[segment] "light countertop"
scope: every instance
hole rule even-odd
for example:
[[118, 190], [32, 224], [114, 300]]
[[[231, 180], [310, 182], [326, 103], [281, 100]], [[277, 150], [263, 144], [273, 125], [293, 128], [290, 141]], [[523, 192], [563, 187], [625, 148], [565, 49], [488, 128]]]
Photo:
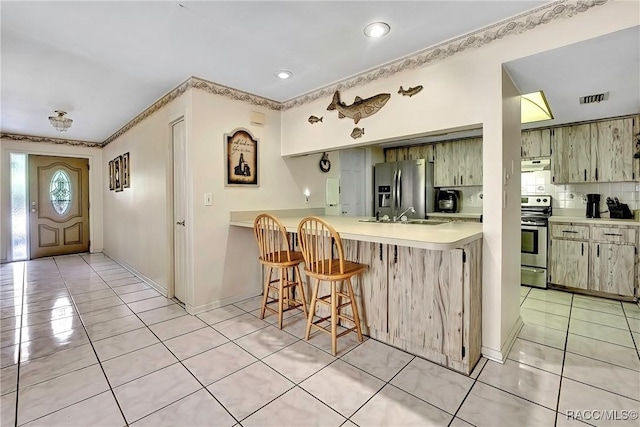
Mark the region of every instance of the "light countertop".
[[623, 225], [640, 227], [640, 222], [636, 221], [632, 219], [622, 219], [600, 218], [595, 219], [591, 218], [580, 217], [560, 216], [552, 216], [549, 218], [549, 222], [554, 223], [554, 222], [567, 223], [569, 222], [574, 223], [578, 223], [600, 225], [613, 225], [618, 226]]
[[[471, 222], [448, 222], [436, 225], [418, 224], [384, 223], [361, 222], [362, 219], [371, 219], [366, 217], [319, 216], [333, 226], [343, 239], [363, 241], [412, 247], [434, 250], [448, 250], [457, 248], [476, 240], [482, 238], [482, 224]], [[297, 232], [297, 227], [304, 216], [278, 217], [288, 232]], [[253, 219], [244, 219], [242, 220], [231, 220], [230, 225], [235, 226], [253, 228]]]

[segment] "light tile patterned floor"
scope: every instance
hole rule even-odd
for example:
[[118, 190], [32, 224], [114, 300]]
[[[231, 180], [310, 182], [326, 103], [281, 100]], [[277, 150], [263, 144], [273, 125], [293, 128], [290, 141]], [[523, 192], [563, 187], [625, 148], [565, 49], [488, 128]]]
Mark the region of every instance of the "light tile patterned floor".
[[[360, 344], [352, 333], [340, 340], [338, 358], [331, 356], [329, 338], [323, 334], [303, 341], [305, 319], [298, 313], [286, 317], [282, 331], [275, 327], [275, 316], [259, 320], [260, 297], [192, 316], [101, 253], [0, 265], [1, 351], [1, 425], [77, 426], [304, 426], [434, 425], [441, 426], [546, 426], [587, 425], [566, 416], [580, 410], [609, 410], [614, 417], [640, 409], [640, 309], [637, 305], [526, 287], [521, 287], [521, 312], [525, 323], [505, 365], [482, 359], [470, 378], [370, 339]], [[582, 419], [592, 425], [638, 425], [638, 420], [615, 421]]]

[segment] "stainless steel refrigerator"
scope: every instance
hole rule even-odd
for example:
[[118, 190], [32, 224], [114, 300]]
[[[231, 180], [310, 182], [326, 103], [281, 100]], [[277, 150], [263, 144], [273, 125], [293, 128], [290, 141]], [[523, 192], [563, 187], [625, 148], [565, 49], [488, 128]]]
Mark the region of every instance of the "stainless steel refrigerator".
[[374, 184], [375, 190], [374, 213], [379, 212], [380, 218], [387, 214], [391, 220], [412, 206], [416, 213], [406, 212], [407, 218], [425, 218], [427, 213], [434, 211], [435, 195], [435, 190], [433, 186], [433, 163], [422, 159], [388, 163], [380, 163], [375, 165]]

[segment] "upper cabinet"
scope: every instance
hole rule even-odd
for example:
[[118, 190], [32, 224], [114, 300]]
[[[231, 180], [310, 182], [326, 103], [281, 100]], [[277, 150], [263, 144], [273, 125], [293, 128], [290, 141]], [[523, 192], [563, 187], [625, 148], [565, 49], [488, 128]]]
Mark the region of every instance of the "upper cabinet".
[[633, 173], [633, 118], [623, 119], [591, 123], [591, 182], [611, 182], [630, 181], [634, 180]]
[[550, 138], [551, 133], [550, 129], [539, 129], [535, 130], [526, 130], [521, 132], [521, 157], [525, 159], [537, 158], [550, 156]]
[[552, 182], [557, 183], [612, 182], [632, 181], [637, 178], [634, 169], [633, 152], [635, 143], [633, 130], [635, 122], [635, 118], [625, 118], [585, 124], [560, 127], [551, 130], [551, 160]]
[[482, 138], [469, 139], [449, 141], [436, 144], [435, 149], [434, 186], [441, 187], [482, 186]]
[[590, 124], [584, 124], [580, 125], [568, 126], [553, 129], [551, 133], [551, 174], [553, 183], [572, 183], [589, 182], [590, 172], [591, 140], [591, 135]]

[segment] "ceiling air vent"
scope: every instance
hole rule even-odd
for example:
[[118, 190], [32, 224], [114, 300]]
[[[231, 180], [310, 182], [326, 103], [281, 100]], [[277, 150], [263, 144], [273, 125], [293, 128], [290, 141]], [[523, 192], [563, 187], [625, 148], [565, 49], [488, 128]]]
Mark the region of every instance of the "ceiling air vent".
[[609, 92], [605, 92], [607, 93], [595, 94], [593, 95], [583, 96], [579, 98], [580, 104], [584, 104], [597, 103], [608, 100], [609, 94]]

